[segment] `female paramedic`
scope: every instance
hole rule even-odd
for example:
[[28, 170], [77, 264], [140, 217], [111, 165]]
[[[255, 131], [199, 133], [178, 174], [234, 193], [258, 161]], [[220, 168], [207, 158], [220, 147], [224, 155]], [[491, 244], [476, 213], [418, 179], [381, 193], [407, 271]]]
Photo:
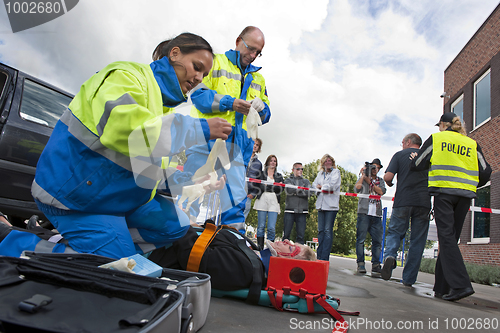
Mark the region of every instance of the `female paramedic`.
[[430, 193], [434, 198], [434, 214], [440, 248], [435, 270], [435, 281], [434, 288], [435, 296], [444, 300], [453, 301], [472, 295], [474, 292], [457, 243], [459, 239], [466, 215], [469, 209], [471, 198], [476, 198], [476, 188], [486, 184], [490, 178], [491, 168], [486, 161], [479, 145], [472, 139], [467, 137], [459, 117], [454, 112], [449, 112], [442, 115], [438, 124], [440, 132], [431, 135], [422, 146], [419, 151], [410, 155], [412, 170], [422, 170], [429, 169], [428, 187]]
[[118, 259], [138, 253], [146, 253], [158, 247], [162, 247], [184, 236], [189, 226], [189, 218], [172, 203], [156, 193], [156, 189], [172, 172], [161, 168], [162, 157], [174, 155], [193, 145], [205, 144], [209, 139], [227, 138], [231, 130], [231, 124], [219, 118], [205, 120], [196, 119], [171, 112], [174, 107], [187, 100], [186, 94], [198, 84], [209, 72], [212, 66], [213, 52], [208, 42], [201, 37], [190, 33], [184, 33], [161, 45], [162, 58], [148, 65], [130, 62], [113, 62], [86, 81], [56, 125], [38, 163], [32, 193], [39, 208], [76, 252], [97, 254]]

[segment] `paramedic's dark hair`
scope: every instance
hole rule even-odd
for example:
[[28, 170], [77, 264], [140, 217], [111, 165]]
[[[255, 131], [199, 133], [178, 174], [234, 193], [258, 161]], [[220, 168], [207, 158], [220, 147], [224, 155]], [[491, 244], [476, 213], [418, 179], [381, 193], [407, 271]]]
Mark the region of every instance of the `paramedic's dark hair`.
[[166, 56], [168, 57], [173, 47], [179, 47], [180, 51], [184, 54], [188, 54], [200, 50], [207, 50], [214, 56], [212, 47], [205, 39], [200, 36], [190, 33], [183, 33], [172, 39], [164, 41], [157, 45], [152, 55], [153, 61], [159, 60]]

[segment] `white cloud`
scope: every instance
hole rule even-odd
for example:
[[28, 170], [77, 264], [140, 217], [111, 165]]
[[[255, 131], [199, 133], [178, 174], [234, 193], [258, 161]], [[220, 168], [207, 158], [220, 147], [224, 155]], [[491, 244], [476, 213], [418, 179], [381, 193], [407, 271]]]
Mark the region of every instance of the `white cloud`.
[[376, 33], [379, 35], [382, 42], [379, 52], [383, 54], [389, 54], [397, 56], [402, 56], [410, 58], [417, 58], [433, 60], [438, 57], [438, 51], [433, 47], [428, 44], [424, 36], [418, 34], [415, 30], [412, 23], [411, 17], [402, 16], [390, 10], [388, 10], [381, 14], [376, 24]]
[[218, 54], [234, 47], [236, 37], [246, 25], [259, 25], [266, 37], [264, 56], [254, 61], [266, 79], [272, 110], [271, 122], [259, 129], [264, 143], [261, 159], [276, 153], [281, 169], [290, 170], [292, 163], [298, 160], [307, 163], [328, 153], [333, 155], [341, 166], [356, 174], [365, 161], [378, 157], [386, 167], [392, 155], [397, 151], [402, 137], [409, 132], [418, 132], [424, 140], [436, 129], [432, 126], [442, 112], [443, 102], [439, 97], [442, 91], [444, 70], [498, 4], [496, 0], [421, 0], [393, 0], [369, 2], [359, 0], [283, 1], [256, 0], [252, 2], [216, 0], [211, 1], [109, 0], [84, 0], [65, 15], [48, 23], [13, 35], [5, 12], [0, 9], [0, 60], [26, 71], [74, 93], [86, 79], [112, 61], [127, 60], [149, 63], [155, 45], [186, 30], [206, 37]]

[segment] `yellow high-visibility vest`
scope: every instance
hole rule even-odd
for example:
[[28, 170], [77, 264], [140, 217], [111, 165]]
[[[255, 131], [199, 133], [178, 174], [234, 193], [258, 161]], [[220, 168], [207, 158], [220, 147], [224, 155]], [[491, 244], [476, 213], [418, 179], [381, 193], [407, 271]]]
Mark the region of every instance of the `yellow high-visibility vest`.
[[431, 187], [461, 189], [468, 190], [475, 193], [479, 180], [479, 168], [477, 154], [477, 144], [474, 140], [454, 131], [443, 131], [438, 133], [432, 134], [433, 145], [433, 149], [429, 174], [428, 186]]
[[[233, 64], [224, 54], [217, 54], [214, 59], [214, 63], [209, 75], [204, 78], [203, 83], [207, 88], [217, 90], [216, 99], [221, 99], [225, 94], [235, 98], [242, 98], [250, 101], [258, 97], [262, 99], [265, 103], [269, 105], [269, 101], [262, 91], [265, 87], [265, 81], [262, 75], [257, 72], [253, 72], [243, 75], [237, 65]], [[202, 113], [193, 106], [190, 115], [195, 118], [211, 118], [218, 117], [227, 120], [232, 126], [236, 126], [235, 112], [231, 111], [222, 111], [216, 110], [212, 113]], [[252, 82], [249, 87], [244, 98], [241, 94], [246, 77], [252, 75]], [[246, 116], [243, 116], [243, 120], [241, 126], [246, 132]]]

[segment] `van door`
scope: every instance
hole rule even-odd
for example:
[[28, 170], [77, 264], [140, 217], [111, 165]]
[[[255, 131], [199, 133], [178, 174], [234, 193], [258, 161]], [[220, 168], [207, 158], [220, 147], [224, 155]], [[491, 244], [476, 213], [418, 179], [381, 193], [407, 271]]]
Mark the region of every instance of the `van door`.
[[70, 94], [65, 92], [26, 74], [19, 72], [14, 95], [6, 121], [2, 129], [2, 134], [0, 138], [0, 173], [3, 179], [0, 189], [0, 198], [18, 201], [15, 205], [21, 205], [19, 214], [26, 209], [26, 214], [29, 218], [31, 209], [37, 209], [31, 194], [31, 185], [35, 175], [36, 165], [57, 121], [67, 108], [72, 98]]
[[1, 135], [1, 130], [8, 117], [8, 112], [10, 108], [14, 92], [17, 76], [17, 72], [11, 68], [4, 66], [0, 63], [0, 133]]

